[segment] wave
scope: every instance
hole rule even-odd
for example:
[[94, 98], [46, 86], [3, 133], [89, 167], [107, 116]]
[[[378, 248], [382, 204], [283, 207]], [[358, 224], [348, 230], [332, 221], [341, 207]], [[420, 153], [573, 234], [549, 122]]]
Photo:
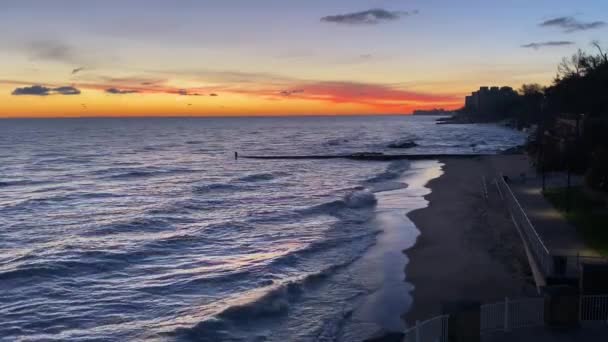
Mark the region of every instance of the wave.
[[331, 215], [343, 219], [354, 219], [358, 221], [367, 221], [373, 212], [365, 209], [373, 209], [377, 203], [377, 199], [373, 193], [367, 189], [360, 187], [348, 194], [342, 199], [318, 205], [299, 211], [300, 214], [309, 215]]
[[[0, 210], [12, 210], [33, 209], [47, 206], [51, 206], [67, 202], [74, 202], [79, 200], [112, 198], [125, 197], [125, 195], [110, 193], [100, 192], [98, 193], [75, 193], [63, 195], [57, 195], [45, 197], [32, 198], [8, 205], [3, 208], [0, 208]], [[59, 190], [64, 190], [63, 186], [51, 189], [43, 189], [31, 192], [36, 193], [55, 192]]]
[[[207, 319], [189, 328], [179, 328], [167, 334], [186, 340], [207, 341], [229, 340], [235, 338], [230, 332], [234, 326], [243, 323], [249, 323], [255, 319], [267, 319], [285, 314], [293, 303], [311, 288], [320, 283], [326, 278], [355, 261], [360, 256], [355, 256], [341, 263], [332, 265], [322, 270], [297, 277], [275, 284], [249, 291], [234, 299], [225, 301], [223, 308]], [[249, 298], [245, 302], [240, 298]]]
[[19, 266], [12, 269], [0, 272], [0, 281], [7, 281], [27, 280], [40, 282], [54, 278], [69, 277], [71, 278], [87, 274], [104, 273], [114, 271], [119, 268], [128, 266], [128, 260], [106, 260], [101, 262], [95, 258], [94, 260], [84, 261], [64, 260], [48, 261], [43, 264], [39, 263]]
[[48, 181], [44, 181], [24, 180], [17, 180], [15, 181], [0, 181], [0, 188], [4, 187], [21, 186], [35, 185], [46, 184], [51, 183]]
[[[228, 266], [222, 270], [217, 270], [210, 274], [181, 273], [177, 276], [170, 274], [159, 277], [155, 280], [160, 282], [167, 281], [166, 283], [143, 287], [140, 290], [157, 294], [172, 294], [198, 290], [202, 286], [208, 286], [216, 284], [232, 284], [236, 287], [239, 283], [251, 285], [252, 277], [256, 278], [255, 282], [257, 287], [266, 287], [275, 283], [278, 278], [273, 274], [284, 274], [286, 269], [292, 269], [300, 264], [310, 262], [323, 253], [336, 253], [334, 248], [351, 243], [356, 243], [356, 248], [349, 248], [350, 255], [348, 260], [341, 265], [344, 266], [350, 263], [360, 256], [362, 252], [372, 245], [379, 230], [356, 234], [344, 234], [339, 237], [323, 239], [309, 244], [303, 248], [284, 254], [266, 262], [257, 263], [235, 269]], [[218, 241], [214, 239], [209, 239], [193, 235], [186, 235], [163, 239], [149, 243], [142, 247], [142, 253], [146, 250], [146, 257], [158, 251], [161, 253], [168, 250], [183, 250], [193, 246], [204, 246]], [[318, 280], [330, 274], [328, 271], [309, 276]], [[131, 260], [138, 255], [115, 256], [121, 259]], [[212, 262], [204, 262], [205, 265], [213, 266]], [[197, 267], [203, 266], [200, 261], [197, 261]], [[261, 278], [259, 274], [265, 274]], [[342, 257], [345, 254], [340, 252]]]
[[134, 232], [155, 232], [164, 230], [172, 226], [172, 218], [168, 217], [162, 218], [147, 218], [137, 217], [132, 220], [124, 222], [117, 222], [96, 228], [80, 235], [87, 236], [99, 236], [117, 234], [127, 232], [131, 233]]
[[400, 160], [398, 161], [394, 161], [390, 163], [385, 171], [367, 180], [366, 183], [378, 183], [393, 180], [399, 178], [403, 173], [405, 171], [409, 169], [410, 165], [409, 161], [405, 160]]
[[[298, 249], [277, 257], [268, 262], [254, 265], [250, 268], [242, 269], [238, 272], [230, 272], [217, 274], [213, 277], [190, 279], [177, 285], [180, 291], [205, 284], [230, 282], [234, 284], [241, 282], [251, 282], [250, 277], [255, 274], [264, 274], [268, 276], [259, 277], [253, 288], [246, 292], [237, 294], [234, 298], [216, 302], [217, 311], [210, 313], [207, 319], [190, 328], [179, 328], [168, 334], [183, 340], [212, 341], [229, 340], [241, 340], [239, 326], [258, 319], [270, 319], [283, 316], [305, 294], [326, 283], [328, 278], [359, 259], [374, 242], [379, 231], [357, 221], [357, 215], [363, 218], [359, 221], [369, 220], [373, 213], [377, 200], [374, 194], [365, 188], [359, 187], [345, 195], [342, 199], [315, 206], [299, 212], [299, 214], [331, 214], [341, 219], [325, 232], [323, 237]], [[316, 268], [319, 260], [324, 260], [324, 264], [319, 271], [312, 272], [279, 280], [271, 275], [291, 273], [287, 270]], [[168, 293], [176, 289], [176, 284], [169, 284], [153, 290]], [[226, 224], [205, 228], [225, 231]], [[246, 223], [234, 227], [235, 221], [229, 225], [236, 230], [246, 228]], [[354, 220], [358, 222], [350, 224]]]
[[235, 184], [225, 183], [213, 183], [211, 184], [202, 185], [198, 186], [195, 186], [193, 192], [196, 193], [205, 193], [217, 191], [219, 192], [222, 191], [234, 191], [243, 189], [243, 187]]
[[63, 165], [76, 164], [87, 164], [93, 162], [93, 156], [62, 156], [57, 158], [47, 159], [43, 159], [36, 161], [31, 165], [42, 166], [46, 165], [59, 164]]
[[363, 190], [357, 191], [349, 194], [344, 198], [344, 202], [347, 208], [362, 208], [374, 206], [377, 204], [377, 200], [374, 194], [364, 189]]
[[[174, 175], [193, 172], [195, 170], [187, 169], [172, 169], [168, 170], [133, 170], [111, 175], [104, 178], [121, 180], [120, 179], [142, 178], [162, 176], [170, 175]], [[108, 170], [108, 173], [113, 171]]]
[[372, 241], [381, 231], [379, 230], [374, 230], [358, 234], [343, 234], [340, 237], [328, 238], [313, 242], [309, 244], [305, 247], [288, 254], [282, 256], [272, 261], [269, 266], [292, 266], [300, 260], [312, 255], [318, 255], [325, 251], [328, 251], [335, 247], [343, 245], [347, 243], [363, 241], [364, 243], [362, 248], [365, 249], [370, 246]]
[[327, 140], [324, 144], [324, 145], [329, 146], [337, 146], [350, 142], [350, 140], [346, 138], [335, 138], [333, 139]]
[[289, 175], [289, 173], [283, 172], [274, 172], [270, 173], [260, 173], [248, 175], [238, 179], [238, 181], [245, 182], [253, 182], [268, 181], [287, 176]]

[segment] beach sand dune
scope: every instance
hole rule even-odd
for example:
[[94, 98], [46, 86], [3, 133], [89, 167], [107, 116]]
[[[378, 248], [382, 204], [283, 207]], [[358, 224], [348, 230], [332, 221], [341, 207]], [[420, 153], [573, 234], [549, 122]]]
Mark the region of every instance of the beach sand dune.
[[410, 325], [416, 320], [424, 320], [441, 314], [442, 303], [460, 301], [496, 302], [508, 297], [513, 298], [534, 295], [536, 291], [521, 240], [507, 213], [497, 189], [493, 182], [497, 174], [495, 167], [502, 156], [492, 156], [467, 159], [442, 159], [444, 174], [427, 185], [433, 192], [425, 198], [430, 202], [427, 208], [414, 211], [408, 215], [421, 232], [414, 247], [405, 251], [411, 261], [406, 267], [406, 280], [414, 285], [412, 309], [404, 316]]

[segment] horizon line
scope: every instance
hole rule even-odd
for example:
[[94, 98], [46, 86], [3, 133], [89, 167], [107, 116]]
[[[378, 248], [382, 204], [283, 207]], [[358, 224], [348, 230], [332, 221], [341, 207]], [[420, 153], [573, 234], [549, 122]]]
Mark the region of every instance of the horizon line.
[[47, 116], [43, 115], [37, 116], [0, 116], [0, 120], [24, 120], [47, 119], [124, 119], [122, 118], [130, 119], [161, 118], [159, 119], [182, 118], [192, 118], [196, 119], [213, 118], [265, 118], [288, 117], [357, 117], [380, 116], [413, 116], [413, 113], [384, 113], [380, 114], [362, 113], [353, 113], [351, 114], [272, 114], [250, 115], [241, 114], [229, 115], [222, 114], [214, 115], [184, 115], [180, 114], [172, 115], [105, 115], [102, 114], [98, 115], [70, 116], [72, 115], [62, 116]]

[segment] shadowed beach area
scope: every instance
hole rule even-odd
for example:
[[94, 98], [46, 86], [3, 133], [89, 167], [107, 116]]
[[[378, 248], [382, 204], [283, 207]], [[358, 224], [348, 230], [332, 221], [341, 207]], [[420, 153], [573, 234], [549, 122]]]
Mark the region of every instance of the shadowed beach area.
[[513, 156], [483, 156], [467, 159], [442, 158], [444, 174], [427, 185], [432, 191], [426, 198], [429, 202], [428, 207], [411, 212], [409, 216], [421, 232], [414, 247], [405, 251], [410, 261], [406, 268], [406, 280], [414, 285], [412, 307], [405, 317], [409, 324], [441, 314], [443, 304], [460, 301], [493, 302], [502, 300], [506, 297], [516, 298], [534, 294], [536, 292], [522, 242], [508, 215], [497, 189], [493, 182], [497, 174], [496, 165], [503, 167], [505, 161]]

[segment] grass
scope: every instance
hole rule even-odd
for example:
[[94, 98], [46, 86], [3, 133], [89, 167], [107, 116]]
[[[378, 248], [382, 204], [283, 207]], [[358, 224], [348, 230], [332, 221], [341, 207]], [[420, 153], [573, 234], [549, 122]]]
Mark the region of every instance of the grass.
[[595, 250], [604, 256], [608, 256], [608, 209], [603, 201], [596, 200], [591, 198], [579, 187], [572, 187], [570, 191], [570, 207], [567, 211], [567, 188], [548, 189], [544, 193], [545, 197], [554, 205], [571, 224], [575, 226], [582, 236], [587, 245]]

